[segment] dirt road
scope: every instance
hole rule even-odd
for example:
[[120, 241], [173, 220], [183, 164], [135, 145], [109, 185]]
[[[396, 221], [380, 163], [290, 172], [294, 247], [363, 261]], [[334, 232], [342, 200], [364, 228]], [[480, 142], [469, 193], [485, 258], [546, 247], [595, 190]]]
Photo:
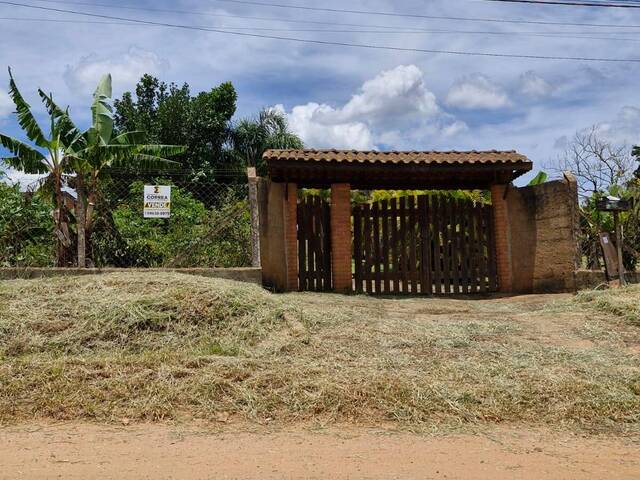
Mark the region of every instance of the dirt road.
[[551, 479], [558, 480], [581, 479], [640, 479], [640, 447], [630, 441], [513, 430], [501, 430], [475, 435], [426, 436], [403, 433], [388, 433], [354, 429], [319, 431], [213, 433], [192, 428], [154, 425], [115, 427], [75, 424], [74, 425], [5, 427], [0, 432], [0, 479], [93, 479], [391, 479]]

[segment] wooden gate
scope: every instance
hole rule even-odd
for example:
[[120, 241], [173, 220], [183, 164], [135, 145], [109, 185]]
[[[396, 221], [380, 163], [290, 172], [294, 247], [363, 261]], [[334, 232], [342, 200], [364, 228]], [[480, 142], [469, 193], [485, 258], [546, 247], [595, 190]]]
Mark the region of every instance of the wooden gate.
[[355, 288], [357, 292], [364, 292], [372, 294], [398, 293], [425, 294], [453, 294], [482, 293], [498, 290], [491, 206], [474, 205], [471, 201], [424, 195], [415, 197], [411, 196], [360, 205], [353, 207]]
[[330, 205], [319, 196], [305, 196], [297, 205], [297, 214], [298, 256], [299, 291], [330, 291], [332, 287], [330, 228]]

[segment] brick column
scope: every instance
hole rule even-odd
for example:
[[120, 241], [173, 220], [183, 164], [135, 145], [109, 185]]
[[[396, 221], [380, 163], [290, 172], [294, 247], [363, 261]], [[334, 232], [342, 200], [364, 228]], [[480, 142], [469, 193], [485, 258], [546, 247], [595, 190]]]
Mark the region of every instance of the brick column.
[[351, 232], [351, 219], [350, 184], [331, 184], [331, 228], [332, 262], [332, 278], [334, 291], [344, 293], [348, 293], [352, 291], [352, 276], [351, 261], [352, 257], [351, 246], [352, 237]]
[[491, 194], [493, 211], [496, 257], [499, 291], [506, 293], [511, 292], [513, 288], [512, 259], [511, 256], [511, 238], [509, 224], [508, 206], [505, 195], [508, 185], [503, 184], [491, 185]]
[[285, 197], [285, 251], [287, 279], [287, 291], [298, 291], [299, 287], [298, 276], [298, 259], [297, 236], [297, 185], [292, 183], [286, 184]]

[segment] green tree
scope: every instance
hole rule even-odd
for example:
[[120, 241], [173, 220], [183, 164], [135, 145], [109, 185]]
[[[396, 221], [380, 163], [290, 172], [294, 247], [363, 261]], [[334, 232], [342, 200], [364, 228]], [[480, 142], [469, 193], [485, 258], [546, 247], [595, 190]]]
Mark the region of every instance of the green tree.
[[265, 174], [262, 158], [263, 153], [268, 149], [285, 149], [289, 148], [298, 149], [303, 148], [303, 142], [298, 136], [291, 132], [284, 114], [273, 109], [265, 109], [260, 112], [256, 119], [243, 119], [233, 126], [230, 138], [232, 157], [236, 159], [236, 163], [244, 165], [247, 169], [247, 174], [249, 182], [249, 203], [251, 214], [252, 256], [252, 266], [260, 266], [259, 233], [259, 216], [257, 198], [257, 184], [256, 171]]
[[[9, 94], [15, 104], [18, 122], [32, 144], [27, 143], [4, 134], [0, 133], [0, 144], [10, 152], [11, 156], [0, 159], [7, 165], [30, 174], [46, 174], [42, 190], [49, 193], [55, 207], [54, 215], [55, 233], [57, 239], [56, 258], [56, 266], [66, 266], [69, 261], [69, 250], [72, 245], [69, 228], [69, 218], [63, 193], [64, 175], [69, 171], [68, 156], [71, 146], [80, 134], [69, 118], [67, 110], [58, 109], [54, 112], [49, 111], [50, 117], [49, 135], [47, 137], [32, 114], [31, 108], [20, 92], [15, 82], [10, 68]], [[38, 94], [45, 103], [52, 99], [39, 88]]]
[[230, 122], [236, 110], [237, 93], [231, 83], [227, 82], [191, 97], [189, 85], [185, 83], [181, 87], [173, 83], [169, 85], [146, 73], [135, 87], [135, 98], [131, 92], [127, 92], [119, 99], [115, 99], [115, 125], [118, 131], [144, 131], [148, 133], [148, 143], [183, 145], [188, 147], [185, 153], [175, 158], [195, 178], [214, 178], [216, 169], [224, 165], [226, 158], [224, 148], [227, 141]]

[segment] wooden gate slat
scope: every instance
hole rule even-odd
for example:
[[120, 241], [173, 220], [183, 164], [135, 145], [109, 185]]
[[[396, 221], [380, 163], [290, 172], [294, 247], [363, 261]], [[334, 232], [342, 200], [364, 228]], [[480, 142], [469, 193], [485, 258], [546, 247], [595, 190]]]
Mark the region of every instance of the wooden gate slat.
[[478, 204], [477, 211], [477, 216], [479, 228], [479, 258], [479, 289], [480, 293], [486, 293], [488, 289], [487, 281], [488, 273], [488, 268], [486, 250], [487, 244], [486, 225], [484, 220], [483, 207]]
[[315, 291], [322, 291], [322, 272], [321, 239], [321, 224], [319, 203], [321, 200], [319, 196], [312, 196], [313, 214], [314, 234], [313, 238], [314, 250], [314, 260], [315, 262], [314, 269]]
[[399, 229], [400, 241], [400, 251], [399, 272], [401, 291], [403, 293], [408, 293], [407, 255], [407, 240], [406, 197], [402, 196], [399, 200], [400, 230]]
[[381, 262], [380, 229], [380, 210], [378, 201], [373, 203], [372, 210], [372, 221], [373, 225], [372, 238], [373, 245], [372, 254], [373, 252], [372, 259], [374, 270], [373, 274], [374, 276], [374, 289], [376, 294], [381, 294], [381, 272], [380, 268]]
[[478, 293], [478, 253], [477, 244], [478, 240], [477, 233], [477, 228], [475, 212], [475, 207], [471, 206], [469, 218], [470, 226], [470, 245], [471, 249], [470, 260], [470, 275], [471, 293]]
[[372, 293], [371, 262], [371, 256], [372, 258], [371, 249], [371, 213], [369, 204], [364, 204], [363, 207], [364, 231], [363, 238], [364, 266], [363, 275], [365, 286], [365, 291], [370, 294]]
[[382, 231], [382, 256], [381, 260], [384, 268], [383, 277], [383, 289], [384, 293], [389, 293], [390, 289], [390, 277], [389, 238], [389, 229], [390, 217], [388, 207], [388, 201], [385, 199], [381, 201], [380, 207], [381, 209]]
[[459, 294], [461, 290], [461, 280], [460, 257], [460, 248], [461, 244], [459, 227], [460, 211], [460, 203], [459, 199], [454, 199], [452, 205], [451, 226], [452, 224], [452, 256], [451, 260], [452, 266], [453, 288], [453, 293]]
[[301, 291], [307, 290], [306, 277], [306, 272], [307, 268], [306, 263], [306, 239], [304, 233], [303, 223], [304, 213], [304, 203], [297, 203], [297, 230], [298, 252], [299, 289]]
[[428, 201], [428, 196], [422, 195], [418, 197], [418, 221], [420, 228], [420, 253], [421, 257], [420, 278], [421, 287], [420, 290], [422, 294], [432, 294], [431, 273], [431, 244], [429, 224]]
[[306, 259], [307, 269], [306, 273], [307, 279], [307, 289], [311, 291], [315, 290], [314, 275], [314, 270], [315, 266], [314, 262], [313, 225], [313, 221], [311, 203], [309, 197], [305, 197], [303, 200], [304, 204], [304, 225], [307, 244], [307, 261]]
[[398, 266], [399, 262], [398, 260], [399, 256], [398, 252], [399, 248], [398, 241], [397, 200], [396, 198], [392, 198], [390, 202], [391, 207], [390, 214], [391, 249], [390, 270], [390, 274], [393, 285], [393, 292], [397, 293], [399, 290], [399, 277]]
[[363, 258], [362, 245], [362, 208], [360, 205], [356, 205], [353, 209], [354, 239], [353, 237], [354, 266], [355, 288], [357, 293], [363, 293], [362, 265]]
[[448, 294], [452, 292], [451, 287], [452, 283], [451, 274], [451, 233], [450, 229], [451, 209], [451, 199], [447, 198], [443, 198], [441, 203], [442, 203], [441, 209], [442, 215], [442, 240], [443, 246], [442, 250], [443, 278], [443, 285], [444, 293]]
[[432, 197], [433, 203], [432, 215], [433, 217], [433, 243], [434, 273], [435, 294], [442, 294], [442, 263], [441, 240], [441, 214], [440, 201], [439, 197], [436, 195]]
[[418, 293], [417, 257], [416, 250], [416, 232], [417, 228], [416, 219], [416, 212], [415, 197], [412, 195], [408, 197], [408, 203], [409, 219], [408, 223], [409, 245], [409, 257], [408, 270], [409, 276], [408, 281], [411, 293]]

